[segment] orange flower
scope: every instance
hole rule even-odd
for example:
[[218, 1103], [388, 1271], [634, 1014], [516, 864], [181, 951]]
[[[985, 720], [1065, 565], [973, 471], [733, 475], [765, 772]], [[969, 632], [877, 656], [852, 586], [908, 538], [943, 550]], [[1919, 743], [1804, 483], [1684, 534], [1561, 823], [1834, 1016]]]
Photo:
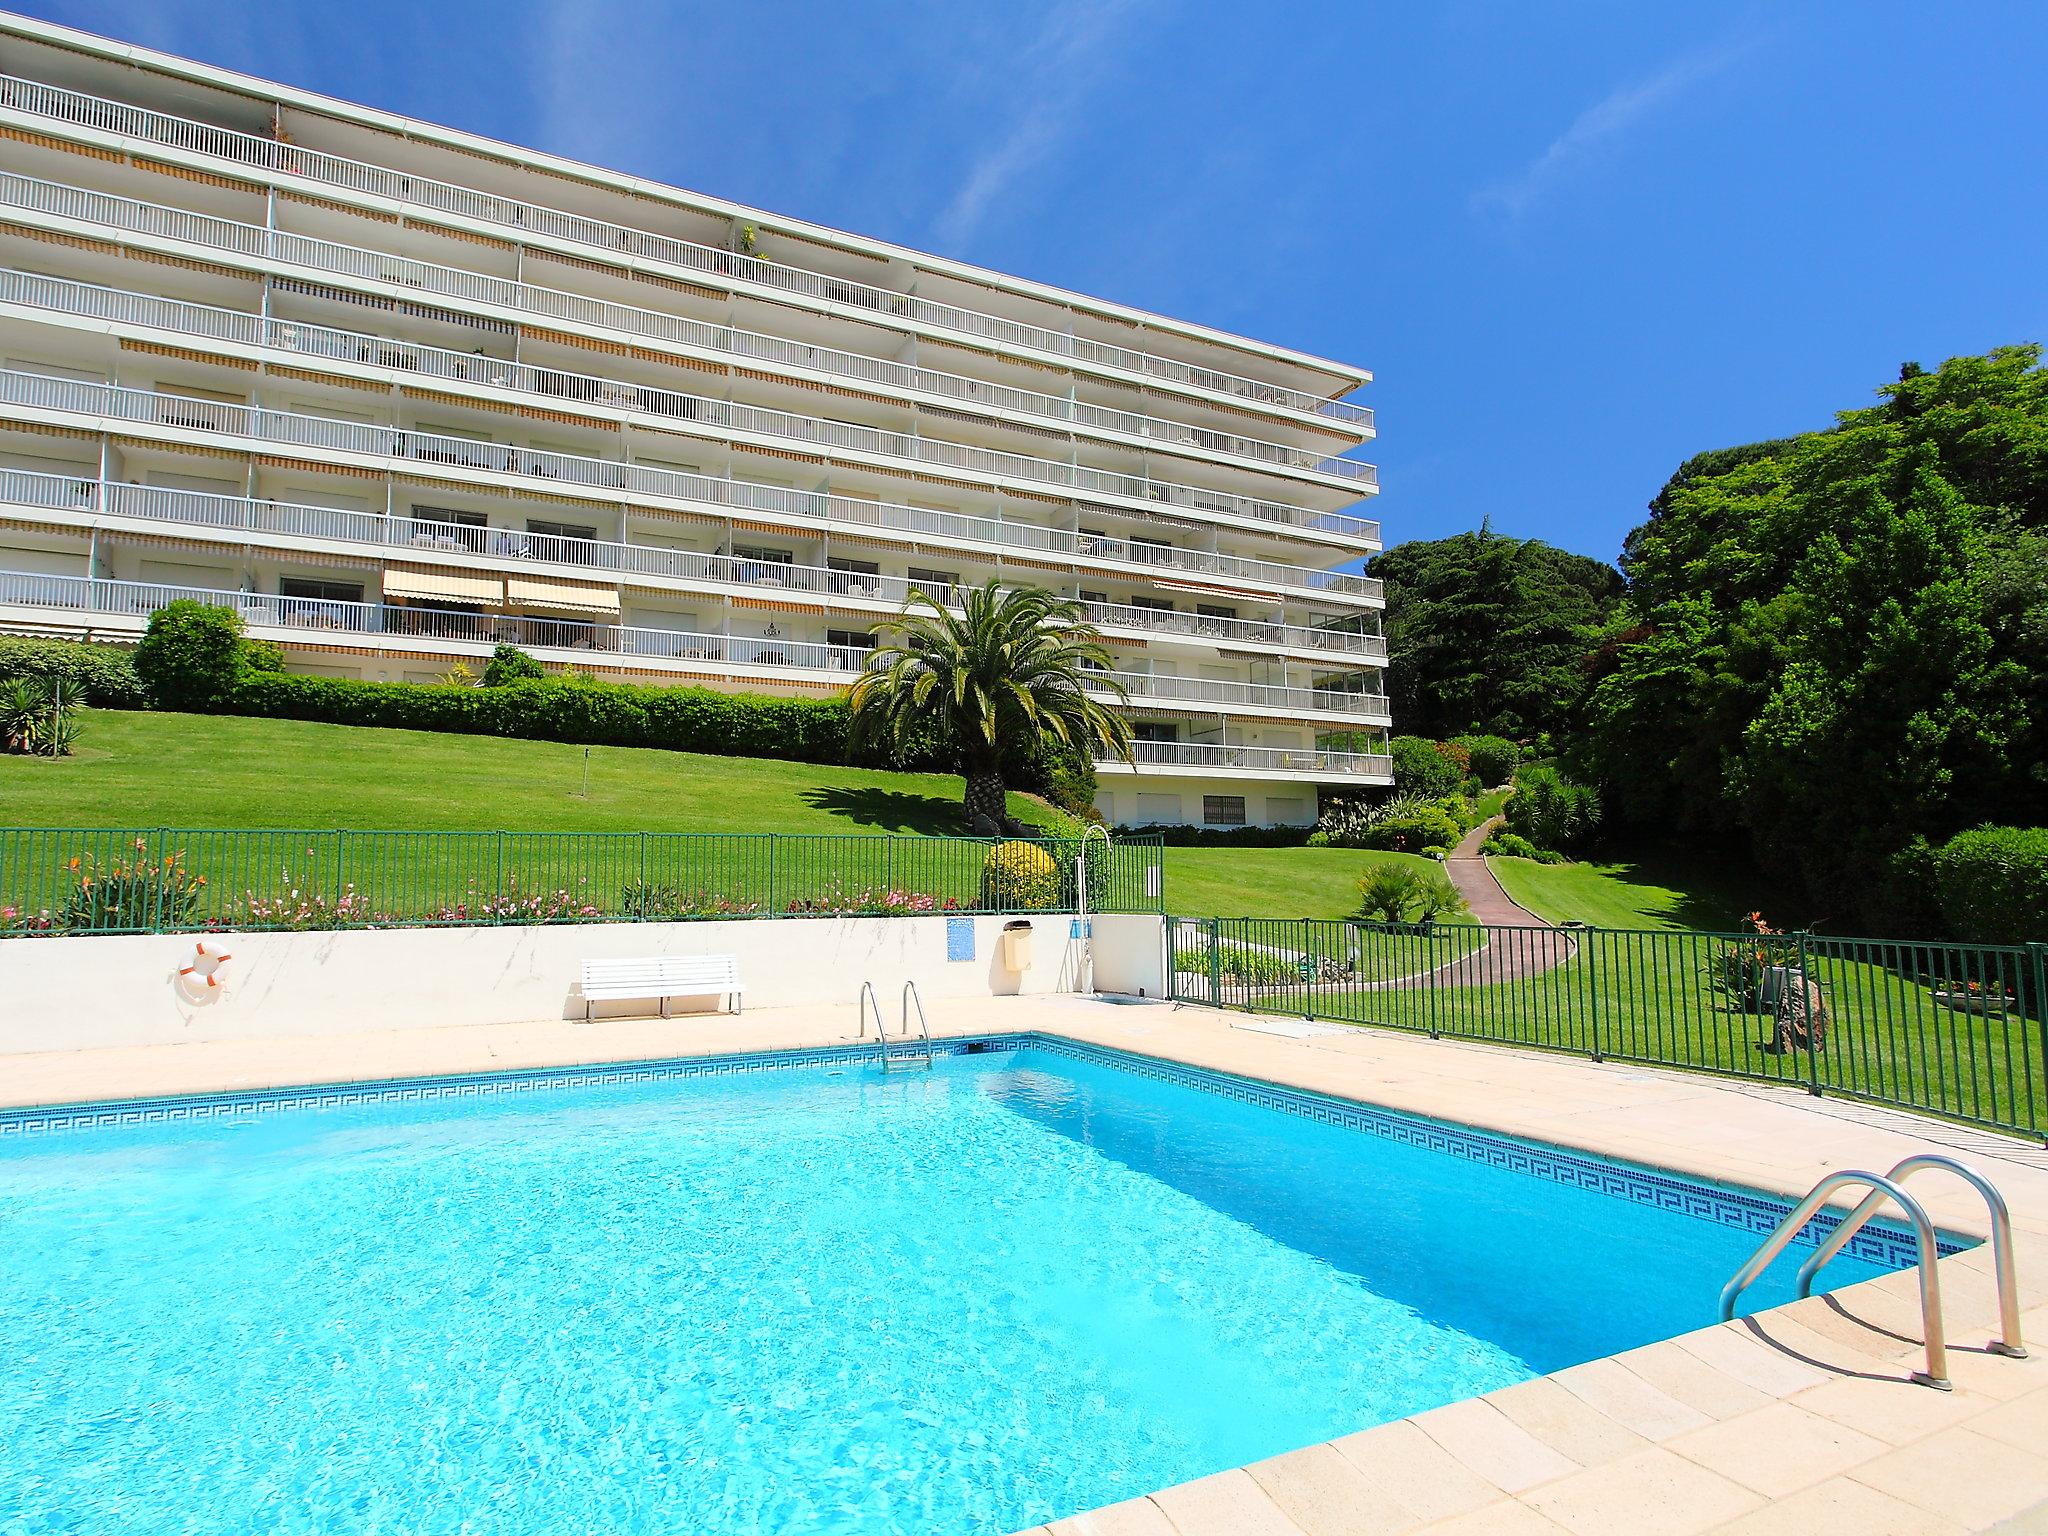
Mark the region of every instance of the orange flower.
[[68, 869], [75, 872], [80, 868], [81, 862], [80, 857], [74, 856], [68, 861]]

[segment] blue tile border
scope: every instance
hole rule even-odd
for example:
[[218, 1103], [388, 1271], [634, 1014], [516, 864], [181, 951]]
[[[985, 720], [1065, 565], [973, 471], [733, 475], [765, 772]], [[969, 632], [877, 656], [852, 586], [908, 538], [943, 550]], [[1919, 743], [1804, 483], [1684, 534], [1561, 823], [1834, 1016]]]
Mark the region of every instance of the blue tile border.
[[[1727, 1185], [1323, 1094], [1039, 1033], [937, 1040], [932, 1049], [941, 1056], [1033, 1050], [1078, 1060], [1582, 1190], [1764, 1235], [1782, 1221], [1792, 1202], [1760, 1191]], [[876, 1047], [850, 1045], [235, 1092], [0, 1110], [0, 1141], [133, 1126], [248, 1119], [277, 1113], [327, 1110], [870, 1064]], [[1891, 1223], [1871, 1222], [1847, 1245], [1850, 1255], [1889, 1269], [1910, 1265], [1917, 1256], [1912, 1234]], [[1839, 1215], [1823, 1211], [1808, 1228], [1818, 1236], [1839, 1223]], [[1975, 1245], [1944, 1232], [1939, 1247], [1945, 1255]], [[916, 1047], [893, 1048], [892, 1056], [917, 1055]]]

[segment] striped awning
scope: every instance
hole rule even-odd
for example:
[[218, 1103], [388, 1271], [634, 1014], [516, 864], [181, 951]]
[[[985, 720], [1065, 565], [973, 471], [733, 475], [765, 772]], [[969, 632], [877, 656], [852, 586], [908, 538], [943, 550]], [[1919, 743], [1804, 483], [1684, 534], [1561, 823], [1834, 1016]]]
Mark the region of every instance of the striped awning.
[[615, 587], [521, 574], [506, 578], [506, 594], [508, 602], [513, 605], [579, 613], [589, 613], [616, 616], [620, 611], [619, 591]]
[[384, 596], [412, 599], [434, 599], [500, 607], [505, 601], [504, 578], [488, 574], [399, 566], [386, 569], [383, 585]]

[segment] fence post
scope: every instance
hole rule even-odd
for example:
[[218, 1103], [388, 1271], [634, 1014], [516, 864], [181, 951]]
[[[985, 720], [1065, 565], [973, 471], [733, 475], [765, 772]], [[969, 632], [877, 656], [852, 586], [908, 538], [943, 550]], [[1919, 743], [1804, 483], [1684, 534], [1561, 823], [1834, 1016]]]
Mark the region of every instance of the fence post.
[[1302, 920], [1303, 938], [1303, 961], [1304, 1019], [1308, 1022], [1314, 1022], [1314, 988], [1319, 972], [1313, 950], [1313, 932], [1311, 920], [1305, 916]]
[[504, 889], [504, 832], [501, 828], [494, 834], [495, 862], [493, 921], [502, 921]]
[[337, 829], [335, 834], [336, 846], [336, 887], [335, 914], [338, 922], [341, 916], [346, 892], [345, 879], [345, 841], [347, 834], [344, 829]]
[[1598, 985], [1597, 947], [1594, 942], [1595, 929], [1589, 924], [1583, 931], [1582, 951], [1587, 961], [1587, 988], [1590, 1016], [1590, 1060], [1596, 1063], [1604, 1062], [1600, 1023], [1601, 1018]]
[[1220, 944], [1221, 940], [1221, 919], [1213, 916], [1209, 921], [1210, 937], [1209, 950], [1211, 993], [1212, 1006], [1222, 1007]]
[[[1809, 973], [1808, 932], [1800, 930], [1795, 934], [1797, 959], [1796, 984], [1799, 989], [1799, 1007], [1804, 1017], [1808, 1066], [1808, 1093], [1818, 1098], [1823, 1092], [1818, 1069], [1818, 1021], [1814, 1004], [1818, 994], [1818, 985], [1811, 980]], [[1781, 996], [1780, 1007], [1785, 1005]]]
[[[1438, 979], [1441, 968], [1437, 954], [1438, 942], [1435, 927], [1433, 923], [1422, 935], [1424, 939], [1424, 959], [1425, 968], [1423, 985], [1430, 1038], [1435, 1041], [1442, 1037], [1438, 1008]], [[1391, 930], [1395, 925], [1390, 923], [1386, 926]]]
[[153, 851], [150, 884], [151, 904], [153, 909], [148, 931], [152, 933], [161, 933], [163, 929], [163, 900], [165, 884], [163, 862], [168, 842], [168, 829], [160, 827], [156, 831], [156, 844]]
[[[2027, 1004], [2035, 1021], [2041, 1044], [2044, 1062], [2048, 1062], [2048, 942], [2029, 941], [2027, 945], [2031, 966], [2032, 995]], [[2036, 1121], [2036, 1135], [2040, 1132]]]
[[637, 909], [635, 916], [636, 920], [645, 920], [648, 914], [647, 859], [647, 832], [643, 829], [638, 833]]
[[770, 833], [768, 837], [767, 852], [767, 901], [765, 910], [772, 916], [777, 910], [775, 883], [776, 883], [776, 856], [780, 834]]

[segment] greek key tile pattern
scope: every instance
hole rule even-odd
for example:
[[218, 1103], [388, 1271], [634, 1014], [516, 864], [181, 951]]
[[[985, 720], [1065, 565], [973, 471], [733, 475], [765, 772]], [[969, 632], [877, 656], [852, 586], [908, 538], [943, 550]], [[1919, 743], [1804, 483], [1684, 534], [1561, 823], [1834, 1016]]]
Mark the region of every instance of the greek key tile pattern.
[[[1226, 1097], [1314, 1121], [1763, 1235], [1783, 1219], [1791, 1204], [1764, 1193], [1715, 1184], [1264, 1082], [1035, 1033], [934, 1041], [934, 1053], [943, 1056], [1016, 1051], [1027, 1048]], [[246, 1119], [279, 1113], [400, 1104], [804, 1069], [856, 1067], [874, 1062], [875, 1047], [866, 1045], [831, 1047], [296, 1088], [0, 1111], [0, 1140], [133, 1126]], [[1902, 1228], [1873, 1221], [1850, 1242], [1848, 1253], [1884, 1267], [1904, 1267], [1915, 1260], [1914, 1239]], [[1822, 1212], [1807, 1229], [1817, 1241], [1840, 1217]], [[1946, 1255], [1972, 1244], [1943, 1235], [1940, 1247]], [[891, 1055], [917, 1053], [906, 1045]]]
[[[1761, 1192], [1710, 1183], [1641, 1166], [1571, 1153], [1562, 1149], [1216, 1071], [1191, 1067], [1051, 1037], [1035, 1036], [1028, 1042], [1033, 1050], [1067, 1056], [1181, 1086], [1223, 1095], [1265, 1108], [1565, 1185], [1764, 1235], [1772, 1231], [1791, 1209], [1791, 1203]], [[1916, 1262], [1916, 1241], [1907, 1229], [1872, 1221], [1851, 1240], [1844, 1252], [1889, 1269]], [[1805, 1234], [1817, 1243], [1841, 1221], [1839, 1215], [1823, 1211], [1811, 1220]], [[1973, 1241], [1938, 1233], [1938, 1247], [1944, 1255], [1975, 1245]]]

